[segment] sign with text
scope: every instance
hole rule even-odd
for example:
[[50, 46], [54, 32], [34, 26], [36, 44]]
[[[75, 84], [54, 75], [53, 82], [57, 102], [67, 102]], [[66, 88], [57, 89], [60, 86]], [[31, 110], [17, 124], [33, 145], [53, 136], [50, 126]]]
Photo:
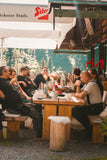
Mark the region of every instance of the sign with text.
[[[19, 4], [0, 4], [0, 21], [8, 21], [25, 22], [34, 22], [49, 23], [53, 23], [53, 8], [50, 14], [48, 14], [49, 8], [50, 10], [49, 5], [27, 5], [21, 4], [23, 5]], [[56, 17], [55, 19], [55, 23], [72, 23], [74, 18], [70, 17]]]
[[48, 23], [52, 22], [52, 17], [50, 13], [48, 16], [48, 6], [44, 6], [28, 5], [17, 5], [13, 4], [9, 5], [5, 4], [0, 4], [0, 21], [12, 21], [27, 22], [46, 22], [44, 23], [48, 22]]

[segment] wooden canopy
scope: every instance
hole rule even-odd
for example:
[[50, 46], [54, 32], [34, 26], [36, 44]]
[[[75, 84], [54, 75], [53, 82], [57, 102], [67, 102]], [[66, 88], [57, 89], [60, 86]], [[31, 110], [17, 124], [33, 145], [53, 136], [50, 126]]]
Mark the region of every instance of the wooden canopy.
[[[90, 46], [94, 43], [96, 43], [99, 36], [101, 37], [99, 40], [99, 41], [107, 38], [107, 1], [103, 0], [99, 1], [100, 0], [75, 0], [77, 1], [71, 0], [49, 0], [50, 4], [50, 12], [53, 7], [53, 27], [55, 30], [55, 21], [56, 17], [62, 17], [60, 18], [67, 17], [76, 17], [76, 23], [75, 27], [70, 30], [69, 31], [66, 35], [60, 47], [60, 49], [71, 49], [69, 50], [76, 49], [80, 49], [78, 50], [84, 49], [84, 50]], [[69, 6], [75, 6], [75, 9], [70, 9], [66, 8]], [[63, 5], [65, 8], [67, 9], [63, 9]], [[100, 26], [98, 29], [98, 25]], [[102, 31], [101, 33], [101, 29], [102, 27]], [[100, 21], [100, 25], [99, 23]], [[105, 33], [105, 37], [104, 35]], [[103, 38], [102, 36], [103, 34]]]

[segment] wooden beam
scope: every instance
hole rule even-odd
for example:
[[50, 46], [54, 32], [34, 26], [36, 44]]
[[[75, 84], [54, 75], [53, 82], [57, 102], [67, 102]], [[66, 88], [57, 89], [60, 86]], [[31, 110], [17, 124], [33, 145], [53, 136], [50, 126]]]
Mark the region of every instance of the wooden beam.
[[56, 4], [54, 3], [59, 4], [64, 5], [62, 4], [67, 5], [88, 5], [97, 6], [95, 5], [103, 6], [107, 5], [107, 1], [91, 0], [92, 1], [82, 0], [75, 0], [77, 1], [71, 0], [49, 0], [49, 3], [53, 3]]
[[93, 26], [92, 28], [91, 22], [89, 18], [84, 18], [84, 19], [86, 26], [88, 32], [90, 36], [93, 35], [94, 35], [94, 33]]
[[83, 10], [85, 11], [81, 10], [83, 11], [79, 10], [69, 10], [59, 9], [55, 9], [55, 17], [69, 17], [84, 18], [88, 18], [103, 19], [107, 19], [107, 11], [87, 11]]
[[87, 50], [59, 50], [61, 49], [57, 50], [55, 49], [53, 53], [56, 54], [87, 54]]

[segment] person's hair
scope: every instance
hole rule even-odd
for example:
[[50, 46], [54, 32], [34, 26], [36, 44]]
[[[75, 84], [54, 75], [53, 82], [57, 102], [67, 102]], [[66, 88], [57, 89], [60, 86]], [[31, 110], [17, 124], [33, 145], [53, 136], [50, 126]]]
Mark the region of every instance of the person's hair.
[[104, 74], [102, 70], [99, 70], [98, 75], [99, 77], [99, 75], [103, 75]]
[[9, 74], [10, 76], [13, 72], [17, 73], [16, 72], [13, 68], [9, 68]]
[[80, 76], [81, 71], [80, 68], [74, 68], [73, 73], [74, 74], [78, 76]]
[[88, 71], [84, 71], [82, 72], [81, 73], [81, 74], [85, 74], [89, 79], [93, 79], [92, 78], [89, 72]]
[[2, 76], [4, 70], [5, 72], [6, 70], [6, 66], [1, 66], [0, 69], [0, 76]]
[[30, 68], [26, 66], [24, 68], [23, 66], [20, 70], [20, 72], [27, 70], [30, 70]]
[[96, 69], [92, 67], [92, 68], [87, 69], [90, 71], [91, 71], [92, 75], [96, 74], [94, 75], [96, 75], [96, 79], [98, 79], [97, 69], [96, 71]]
[[48, 68], [44, 66], [43, 68], [42, 66], [42, 69], [46, 68], [47, 70]]

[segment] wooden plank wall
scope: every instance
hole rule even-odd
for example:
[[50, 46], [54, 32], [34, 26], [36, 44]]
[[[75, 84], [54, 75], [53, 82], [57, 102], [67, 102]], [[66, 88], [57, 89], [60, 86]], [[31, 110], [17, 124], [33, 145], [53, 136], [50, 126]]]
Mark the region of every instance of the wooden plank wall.
[[99, 43], [103, 40], [107, 39], [107, 19], [100, 19], [102, 20], [98, 19], [97, 21], [97, 18], [94, 22], [94, 26], [95, 36], [93, 38], [91, 43], [94, 44], [95, 43]]

